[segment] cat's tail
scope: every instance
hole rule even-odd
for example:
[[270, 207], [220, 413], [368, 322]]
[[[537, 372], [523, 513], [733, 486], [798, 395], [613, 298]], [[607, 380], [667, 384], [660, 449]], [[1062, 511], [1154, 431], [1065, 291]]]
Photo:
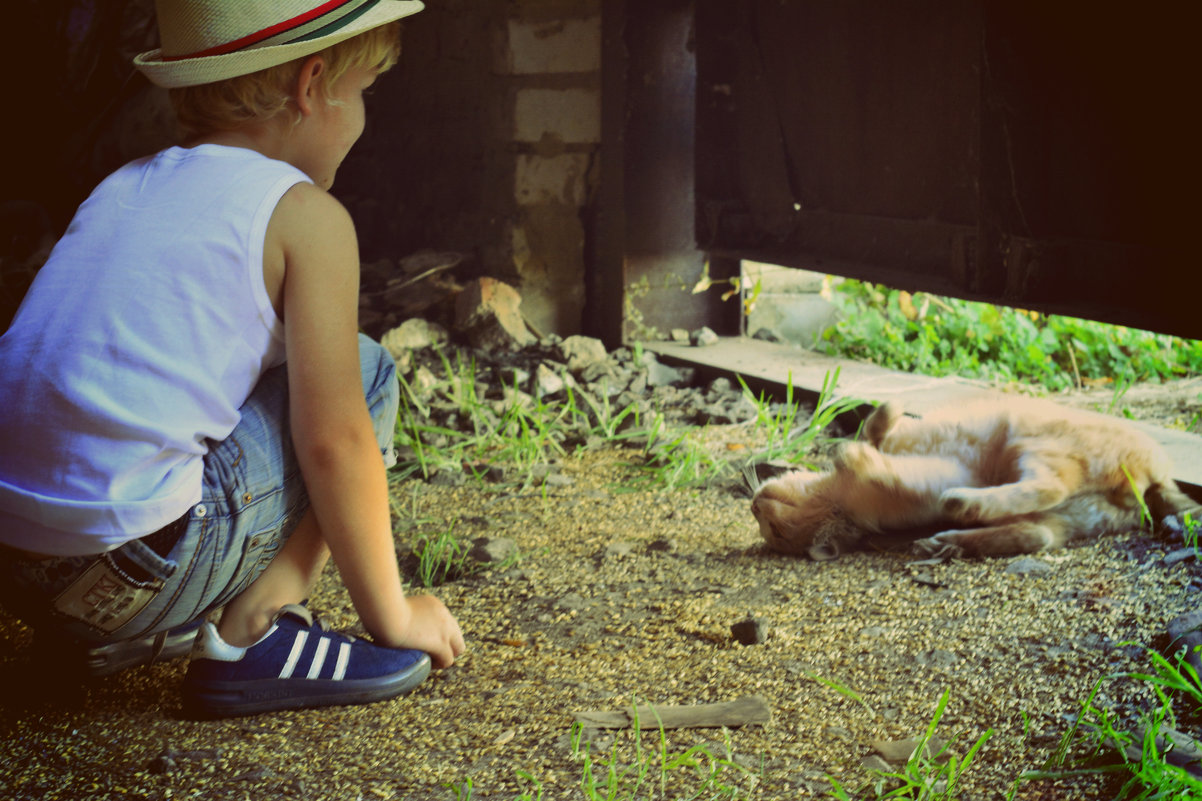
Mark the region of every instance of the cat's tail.
[[1166, 522], [1170, 519], [1178, 519], [1187, 511], [1196, 519], [1202, 519], [1202, 506], [1182, 491], [1173, 480], [1150, 484], [1144, 495], [1144, 501], [1153, 520], [1169, 528], [1173, 528], [1172, 523]]

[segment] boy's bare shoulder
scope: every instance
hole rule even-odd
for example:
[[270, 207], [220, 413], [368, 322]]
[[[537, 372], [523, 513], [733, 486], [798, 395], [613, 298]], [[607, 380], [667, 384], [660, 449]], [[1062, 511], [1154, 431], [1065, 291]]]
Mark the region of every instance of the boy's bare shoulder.
[[268, 231], [268, 239], [278, 245], [286, 253], [315, 247], [344, 245], [355, 246], [355, 232], [352, 218], [343, 204], [325, 190], [308, 183], [299, 183], [287, 191], [280, 200], [272, 216]]
[[327, 191], [311, 183], [304, 182], [293, 185], [280, 199], [275, 215], [281, 217], [283, 222], [298, 223], [304, 225], [326, 221], [330, 222], [351, 224], [350, 214], [342, 203]]

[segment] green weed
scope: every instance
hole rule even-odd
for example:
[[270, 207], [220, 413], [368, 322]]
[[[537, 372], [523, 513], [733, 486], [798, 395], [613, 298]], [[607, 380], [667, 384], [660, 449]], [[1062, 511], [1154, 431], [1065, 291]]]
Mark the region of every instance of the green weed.
[[1160, 380], [1202, 373], [1202, 342], [1120, 326], [920, 293], [914, 295], [867, 282], [844, 280], [831, 293], [831, 301], [841, 310], [840, 321], [823, 332], [819, 346], [828, 352], [870, 361], [890, 368], [933, 375], [957, 375], [1001, 382], [1022, 381], [1054, 390], [1070, 389], [1088, 380], [1113, 380], [1121, 386], [1144, 380]]
[[[625, 757], [616, 740], [608, 755], [594, 755], [581, 724], [574, 724], [571, 737], [573, 758], [581, 765], [580, 787], [587, 801], [625, 801], [638, 798], [729, 799], [745, 798], [759, 781], [757, 776], [733, 760], [729, 736], [725, 737], [725, 755], [715, 755], [704, 745], [696, 745], [677, 755], [669, 754], [666, 732], [661, 724], [657, 726], [658, 742], [650, 747], [644, 744], [642, 723], [637, 705], [633, 705], [630, 754]], [[685, 784], [689, 795], [669, 794], [669, 785]]]
[[871, 771], [875, 777], [853, 797], [832, 777], [827, 776], [832, 785], [832, 795], [843, 801], [866, 798], [885, 799], [904, 799], [908, 801], [940, 801], [959, 798], [958, 782], [971, 765], [980, 750], [994, 733], [990, 728], [973, 743], [963, 757], [957, 757], [950, 749], [951, 741], [932, 753], [932, 738], [948, 703], [950, 692], [946, 690], [938, 703], [932, 719], [905, 766], [893, 771]]
[[455, 535], [453, 522], [449, 527], [430, 533], [419, 534], [414, 551], [418, 560], [416, 576], [421, 585], [428, 588], [465, 576], [477, 568], [468, 555], [470, 546]]
[[[724, 730], [723, 753], [716, 754], [705, 744], [695, 745], [678, 754], [670, 751], [666, 732], [658, 718], [654, 729], [645, 729], [640, 716], [640, 708], [635, 702], [632, 706], [632, 726], [627, 737], [620, 733], [607, 753], [595, 753], [582, 725], [574, 723], [570, 736], [571, 758], [579, 765], [581, 798], [587, 801], [634, 801], [638, 799], [736, 799], [749, 798], [762, 777], [734, 761], [729, 734]], [[513, 801], [536, 801], [543, 798], [542, 784], [529, 772], [518, 770], [514, 774], [532, 787], [513, 797]], [[469, 778], [461, 782], [446, 785], [456, 801], [471, 801], [474, 782]], [[648, 732], [659, 736], [652, 740], [645, 737]]]
[[807, 677], [834, 690], [844, 696], [862, 705], [869, 715], [875, 717], [876, 713], [861, 696], [853, 690], [833, 680], [826, 679], [807, 671], [803, 671]]
[[732, 466], [727, 462], [714, 458], [691, 432], [686, 431], [667, 441], [651, 445], [648, 450], [649, 457], [641, 468], [658, 486], [670, 490], [708, 486], [720, 477], [732, 471]]
[[787, 375], [784, 403], [773, 409], [773, 405], [765, 394], [754, 395], [742, 377], [738, 377], [744, 396], [754, 404], [757, 413], [755, 428], [767, 436], [766, 445], [752, 457], [750, 461], [764, 461], [781, 460], [814, 468], [805, 460], [813, 451], [820, 437], [838, 417], [863, 405], [865, 402], [852, 397], [836, 398], [834, 394], [840, 376], [840, 367], [826, 374], [813, 412], [802, 425], [798, 420], [801, 406], [794, 401], [792, 374]]
[[[1202, 797], [1202, 780], [1168, 758], [1174, 747], [1173, 728], [1178, 720], [1173, 706], [1175, 699], [1184, 699], [1195, 715], [1202, 710], [1202, 684], [1198, 673], [1186, 659], [1184, 648], [1172, 662], [1150, 649], [1143, 647], [1152, 664], [1152, 672], [1128, 672], [1111, 674], [1098, 680], [1085, 701], [1074, 725], [1065, 733], [1057, 750], [1043, 770], [1024, 773], [1017, 782], [1082, 775], [1113, 775], [1124, 782], [1114, 798], [1122, 800], [1179, 800]], [[1115, 713], [1098, 705], [1097, 700], [1101, 689], [1108, 681], [1135, 680], [1149, 685], [1156, 695], [1157, 703], [1143, 713], [1134, 728], [1124, 724]], [[1068, 757], [1075, 749], [1079, 755], [1075, 758]]]
[[1190, 512], [1186, 512], [1182, 515], [1183, 533], [1183, 540], [1186, 547], [1191, 548], [1198, 554], [1202, 548], [1202, 544], [1200, 544], [1200, 531], [1202, 531], [1202, 521], [1196, 520]]

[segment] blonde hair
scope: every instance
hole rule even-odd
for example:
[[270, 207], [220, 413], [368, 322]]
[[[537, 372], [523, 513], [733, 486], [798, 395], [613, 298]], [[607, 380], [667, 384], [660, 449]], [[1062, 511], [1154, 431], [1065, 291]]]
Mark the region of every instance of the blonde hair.
[[[214, 132], [231, 130], [251, 121], [264, 121], [283, 113], [289, 106], [291, 93], [306, 57], [248, 74], [210, 84], [170, 89], [169, 94], [176, 115], [179, 131], [184, 140]], [[325, 61], [323, 90], [327, 97], [335, 83], [350, 69], [366, 66], [379, 74], [391, 68], [399, 58], [400, 46], [399, 22], [394, 21], [335, 44], [319, 53]]]

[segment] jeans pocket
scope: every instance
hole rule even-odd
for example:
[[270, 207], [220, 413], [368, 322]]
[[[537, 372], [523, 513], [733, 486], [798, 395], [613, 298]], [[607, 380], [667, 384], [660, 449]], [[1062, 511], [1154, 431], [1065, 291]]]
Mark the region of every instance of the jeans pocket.
[[160, 556], [139, 540], [133, 540], [99, 557], [55, 596], [51, 607], [56, 614], [102, 635], [111, 635], [131, 621], [153, 601], [177, 569], [177, 564]]
[[54, 600], [52, 608], [58, 615], [87, 626], [98, 633], [110, 635], [123, 626], [149, 605], [163, 588], [163, 581], [159, 579], [139, 580], [120, 568], [111, 554], [104, 554], [63, 590]]

